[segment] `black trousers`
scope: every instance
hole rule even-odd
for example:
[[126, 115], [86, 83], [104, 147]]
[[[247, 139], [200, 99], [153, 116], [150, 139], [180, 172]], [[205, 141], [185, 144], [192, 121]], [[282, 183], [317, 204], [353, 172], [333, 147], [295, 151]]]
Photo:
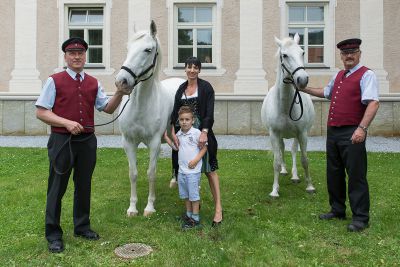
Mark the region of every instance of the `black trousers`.
[[[61, 239], [63, 232], [60, 224], [61, 208], [62, 199], [66, 191], [70, 175], [73, 168], [74, 193], [73, 212], [74, 232], [81, 232], [90, 229], [90, 206], [91, 184], [91, 178], [95, 167], [96, 161], [97, 140], [94, 134], [84, 134], [71, 137], [71, 150], [68, 142], [69, 134], [65, 134], [51, 133], [48, 143], [48, 155], [50, 163], [49, 172], [46, 209], [45, 222], [45, 235], [47, 240], [50, 241]], [[70, 166], [71, 158], [70, 151], [72, 151], [73, 163], [72, 168], [68, 169]]]
[[345, 202], [346, 200], [346, 173], [348, 177], [348, 191], [349, 201], [353, 216], [353, 221], [360, 221], [368, 223], [369, 219], [369, 215], [370, 201], [368, 184], [367, 179], [367, 155], [365, 143], [353, 144], [350, 139], [357, 126], [344, 126], [340, 127], [328, 127], [326, 148], [327, 154], [327, 182], [329, 197], [329, 201], [332, 213], [345, 214], [346, 208]]

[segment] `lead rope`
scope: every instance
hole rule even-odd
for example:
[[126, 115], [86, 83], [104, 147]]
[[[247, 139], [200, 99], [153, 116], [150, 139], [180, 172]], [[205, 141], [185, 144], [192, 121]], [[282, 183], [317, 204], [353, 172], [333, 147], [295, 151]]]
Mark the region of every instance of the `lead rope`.
[[[283, 63], [282, 55], [280, 58], [281, 60], [282, 72], [284, 75], [284, 69], [290, 76], [291, 77], [286, 77], [283, 79], [283, 83], [287, 84], [291, 84], [294, 86], [295, 90], [295, 94], [292, 100], [289, 111], [289, 116], [291, 120], [296, 121], [300, 120], [303, 114], [303, 104], [301, 96], [298, 88], [295, 82], [294, 81], [293, 76], [297, 71], [301, 69], [306, 69], [303, 67], [299, 67], [294, 70], [292, 74]], [[300, 114], [298, 118], [294, 119], [292, 115], [294, 106], [296, 104], [300, 104]]]

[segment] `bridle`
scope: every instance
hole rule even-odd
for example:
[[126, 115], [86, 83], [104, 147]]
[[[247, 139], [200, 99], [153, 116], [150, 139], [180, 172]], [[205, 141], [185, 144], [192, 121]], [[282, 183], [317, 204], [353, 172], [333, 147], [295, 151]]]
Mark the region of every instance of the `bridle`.
[[[305, 66], [300, 66], [298, 67], [292, 72], [287, 68], [283, 61], [283, 57], [281, 53], [280, 55], [280, 59], [282, 72], [284, 74], [285, 70], [289, 75], [291, 77], [287, 77], [283, 78], [283, 83], [288, 84], [293, 84], [293, 85], [295, 89], [295, 94], [292, 101], [289, 112], [289, 116], [291, 120], [296, 121], [300, 120], [303, 114], [303, 104], [301, 96], [299, 92], [299, 90], [294, 80], [294, 76], [296, 72], [302, 69], [305, 70]], [[300, 104], [300, 114], [298, 118], [296, 119], [293, 118], [292, 115], [294, 104]], [[296, 100], [298, 97], [298, 101]]]
[[140, 78], [143, 77], [145, 75], [156, 66], [156, 63], [158, 55], [158, 44], [156, 40], [156, 52], [154, 56], [152, 64], [141, 73], [138, 75], [137, 75], [129, 68], [125, 66], [123, 66], [120, 68], [126, 71], [134, 78], [135, 82], [133, 86], [134, 87], [139, 83], [143, 81], [145, 81], [149, 79], [153, 76], [154, 72], [154, 70], [151, 74], [151, 75], [143, 79]]

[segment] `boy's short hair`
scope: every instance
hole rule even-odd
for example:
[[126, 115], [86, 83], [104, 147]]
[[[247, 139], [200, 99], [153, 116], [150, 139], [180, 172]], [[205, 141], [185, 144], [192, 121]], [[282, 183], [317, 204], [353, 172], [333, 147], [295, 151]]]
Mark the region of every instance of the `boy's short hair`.
[[185, 64], [185, 69], [188, 65], [189, 67], [193, 65], [194, 65], [198, 67], [200, 71], [201, 69], [201, 61], [196, 57], [190, 57], [186, 59]]
[[194, 117], [194, 113], [192, 108], [190, 106], [186, 105], [182, 106], [181, 106], [178, 112], [178, 115], [189, 113], [193, 116], [191, 117]]

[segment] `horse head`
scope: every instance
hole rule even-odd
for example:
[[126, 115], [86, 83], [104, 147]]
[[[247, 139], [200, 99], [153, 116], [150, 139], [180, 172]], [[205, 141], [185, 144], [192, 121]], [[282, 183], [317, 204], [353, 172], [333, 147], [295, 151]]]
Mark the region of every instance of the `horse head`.
[[282, 71], [285, 83], [294, 83], [298, 88], [302, 89], [307, 86], [309, 77], [304, 67], [304, 51], [299, 45], [300, 36], [296, 33], [293, 39], [287, 38], [281, 40], [275, 37], [275, 41], [278, 47], [278, 54], [280, 61], [280, 67]]
[[160, 58], [160, 49], [158, 40], [156, 36], [157, 32], [156, 25], [153, 20], [150, 25], [150, 32], [145, 31], [135, 32], [131, 39], [129, 40], [127, 48], [128, 50], [127, 56], [119, 72], [116, 77], [116, 86], [119, 87], [121, 86], [133, 90], [136, 85], [141, 82], [149, 79], [158, 75], [158, 69]]

